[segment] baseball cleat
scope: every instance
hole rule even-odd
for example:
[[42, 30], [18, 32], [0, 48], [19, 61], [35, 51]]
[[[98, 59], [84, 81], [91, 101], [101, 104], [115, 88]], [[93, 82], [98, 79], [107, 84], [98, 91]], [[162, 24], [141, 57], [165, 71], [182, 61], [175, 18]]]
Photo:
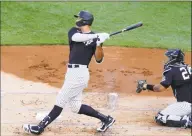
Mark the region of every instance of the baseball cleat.
[[99, 128], [97, 128], [97, 131], [100, 132], [104, 132], [110, 127], [114, 124], [115, 120], [116, 119], [114, 119], [110, 116], [108, 116], [108, 120], [106, 122], [102, 122], [102, 126]]
[[44, 129], [37, 125], [24, 124], [23, 127], [24, 132], [30, 134], [40, 135], [44, 130]]

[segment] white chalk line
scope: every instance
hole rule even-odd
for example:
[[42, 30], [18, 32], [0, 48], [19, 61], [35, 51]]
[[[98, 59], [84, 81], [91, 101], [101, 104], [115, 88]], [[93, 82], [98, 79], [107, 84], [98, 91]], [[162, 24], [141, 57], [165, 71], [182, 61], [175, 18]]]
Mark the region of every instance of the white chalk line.
[[8, 94], [12, 94], [10, 95], [15, 94], [58, 94], [58, 92], [22, 92], [24, 91], [19, 92], [15, 92], [11, 91], [13, 92], [0, 92], [5, 95]]
[[[2, 91], [1, 89], [1, 93], [4, 94], [58, 94], [59, 93], [59, 89], [58, 91], [52, 91], [50, 92], [51, 91], [47, 92], [35, 91], [29, 91], [31, 92], [27, 91], [16, 91], [18, 90], [12, 91]], [[84, 95], [91, 94], [100, 95], [107, 94], [109, 93], [105, 93], [93, 92], [83, 92]]]
[[[43, 94], [41, 95], [46, 94], [58, 94], [57, 90], [56, 92], [41, 92], [39, 91], [35, 92], [37, 91], [30, 92], [24, 91], [26, 92], [22, 91], [12, 91], [4, 92], [3, 90], [3, 94], [2, 98], [6, 96], [6, 94], [9, 95], [16, 95], [14, 94], [18, 95], [21, 94], [25, 95], [32, 94]], [[119, 106], [121, 107], [117, 107], [116, 110], [127, 111], [159, 111], [159, 109], [155, 108], [131, 108], [124, 106]], [[47, 110], [40, 108], [42, 109], [24, 109], [20, 108], [22, 109], [17, 109], [17, 111], [23, 111], [27, 110], [28, 111], [45, 111]], [[91, 92], [87, 92], [83, 94], [85, 95], [84, 96], [91, 94], [94, 95], [99, 95], [108, 94], [106, 93]], [[14, 111], [16, 110], [8, 109], [1, 109], [4, 110], [10, 111]]]
[[[55, 122], [50, 123], [58, 126], [62, 126], [65, 127], [65, 126], [69, 127], [74, 126], [83, 127], [87, 126], [85, 127], [90, 127], [98, 125], [98, 123], [70, 123], [62, 121], [53, 121]], [[1, 124], [5, 124], [10, 125], [8, 124], [17, 125], [26, 124], [26, 120], [25, 122], [23, 121], [16, 122], [15, 120], [14, 122], [12, 121], [13, 122], [9, 121], [4, 122], [6, 121], [2, 122], [1, 123]], [[134, 126], [126, 125], [122, 125], [120, 126], [115, 126], [116, 129], [131, 128], [136, 127]], [[27, 121], [28, 124], [35, 124], [34, 121]], [[140, 126], [139, 127], [145, 128], [149, 128], [151, 127], [146, 127]]]
[[[134, 125], [124, 125], [120, 124], [122, 125], [117, 125], [117, 126], [115, 125], [111, 127], [114, 129], [127, 129], [134, 128], [138, 130], [147, 130], [145, 129], [152, 130], [182, 130], [182, 128], [172, 128], [168, 127], [154, 126], [146, 126], [136, 125], [138, 124]], [[71, 123], [63, 121], [56, 121], [56, 120], [50, 124], [53, 124], [59, 126], [64, 126], [62, 127], [68, 126], [66, 127], [76, 126], [82, 128], [86, 127], [84, 126], [89, 127], [96, 126], [100, 123]], [[26, 121], [28, 122], [24, 121], [26, 122], [22, 121], [4, 121], [2, 122], [1, 123], [1, 124], [10, 125], [10, 124], [15, 125], [20, 125], [28, 123], [29, 124], [37, 124], [33, 122], [35, 121]], [[117, 124], [119, 123], [114, 123]]]
[[[140, 109], [142, 108], [137, 109], [135, 108], [136, 109], [125, 107], [121, 107], [123, 108], [117, 108], [114, 110], [113, 111], [113, 112], [120, 111], [127, 111], [125, 112], [129, 111], [132, 112], [132, 111], [136, 112], [145, 111], [150, 111], [154, 112], [159, 111], [159, 109], [145, 108]], [[41, 111], [48, 111], [48, 109], [38, 108], [19, 108], [16, 110], [9, 108], [0, 109], [3, 111], [7, 111], [20, 112], [25, 112], [32, 111], [36, 112]], [[109, 111], [112, 109], [104, 108], [96, 108], [101, 111], [109, 110]]]
[[[11, 91], [13, 92], [9, 91], [11, 92], [3, 92], [3, 94], [2, 98], [4, 97], [5, 99], [6, 94], [9, 95], [16, 95], [14, 94], [18, 95], [21, 94], [25, 95], [32, 94], [43, 94], [41, 95], [46, 94], [58, 94], [58, 92], [34, 92], [36, 91], [32, 92], [26, 92], [20, 91], [22, 92], [17, 91], [15, 92]], [[127, 111], [153, 111], [155, 112], [160, 110], [156, 108], [132, 108], [131, 108], [124, 106], [117, 106], [116, 110]], [[31, 108], [21, 108], [16, 110], [10, 109], [3, 109], [1, 110], [12, 111], [46, 111], [46, 109], [38, 108], [40, 109], [34, 108], [35, 109]], [[92, 93], [84, 93], [84, 97], [85, 96], [89, 94], [93, 94], [95, 95], [97, 94], [102, 95], [107, 93], [102, 93], [92, 92], [94, 93], [90, 92]], [[107, 107], [105, 109], [109, 110], [111, 109], [107, 109]]]

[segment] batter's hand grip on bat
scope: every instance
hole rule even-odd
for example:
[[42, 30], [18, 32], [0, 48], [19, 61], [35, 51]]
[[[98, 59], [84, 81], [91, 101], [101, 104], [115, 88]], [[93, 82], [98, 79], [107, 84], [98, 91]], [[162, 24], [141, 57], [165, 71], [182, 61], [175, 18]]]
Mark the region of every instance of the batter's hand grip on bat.
[[126, 28], [119, 31], [115, 32], [109, 35], [112, 36], [126, 31], [131, 31], [129, 30], [135, 29], [142, 26], [144, 24], [141, 22], [136, 23], [138, 24], [134, 24], [130, 26], [129, 26]]

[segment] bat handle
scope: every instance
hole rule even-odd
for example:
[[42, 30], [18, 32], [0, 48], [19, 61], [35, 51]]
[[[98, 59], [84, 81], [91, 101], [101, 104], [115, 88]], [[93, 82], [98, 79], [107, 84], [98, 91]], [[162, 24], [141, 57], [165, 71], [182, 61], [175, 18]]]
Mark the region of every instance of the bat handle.
[[109, 36], [111, 37], [112, 36], [122, 32], [123, 31], [119, 31], [117, 32], [111, 33]]

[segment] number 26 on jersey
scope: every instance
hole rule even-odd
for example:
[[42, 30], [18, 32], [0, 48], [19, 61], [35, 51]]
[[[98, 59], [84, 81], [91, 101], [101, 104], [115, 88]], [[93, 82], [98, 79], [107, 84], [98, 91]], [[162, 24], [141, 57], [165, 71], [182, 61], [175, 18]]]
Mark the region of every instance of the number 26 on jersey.
[[191, 67], [188, 66], [187, 68], [185, 67], [181, 67], [180, 70], [182, 73], [183, 79], [185, 80], [190, 79], [191, 71]]

